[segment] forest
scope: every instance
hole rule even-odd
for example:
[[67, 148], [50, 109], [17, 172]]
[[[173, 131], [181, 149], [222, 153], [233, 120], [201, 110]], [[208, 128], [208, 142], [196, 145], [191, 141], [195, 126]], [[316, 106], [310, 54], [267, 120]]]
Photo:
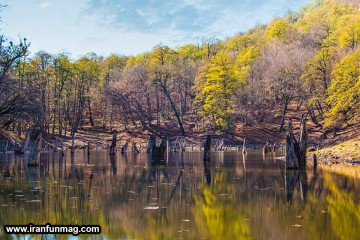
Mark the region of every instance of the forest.
[[114, 54], [104, 57], [89, 53], [75, 60], [67, 53], [52, 54], [42, 51], [30, 56], [31, 40], [24, 38], [17, 42], [11, 42], [2, 34], [0, 42], [0, 125], [2, 130], [16, 132], [20, 137], [27, 129], [38, 128], [47, 136], [74, 137], [79, 130], [87, 126], [111, 131], [119, 126], [125, 129], [135, 128], [161, 135], [171, 128], [179, 135], [190, 135], [194, 132], [213, 132], [231, 134], [237, 131], [237, 126], [261, 124], [267, 115], [278, 119], [276, 132], [285, 132], [290, 106], [305, 110], [309, 120], [325, 134], [334, 133], [339, 129], [357, 124], [360, 116], [360, 4], [355, 0], [315, 0], [297, 12], [289, 12], [284, 17], [275, 19], [265, 25], [259, 25], [221, 41], [214, 37], [204, 38], [197, 44], [187, 44], [174, 49], [162, 44], [156, 45], [151, 51], [134, 56]]

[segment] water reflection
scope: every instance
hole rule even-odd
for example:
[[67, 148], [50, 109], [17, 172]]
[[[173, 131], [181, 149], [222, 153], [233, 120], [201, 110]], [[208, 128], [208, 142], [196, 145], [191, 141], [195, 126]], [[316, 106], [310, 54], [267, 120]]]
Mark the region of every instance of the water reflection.
[[[55, 224], [99, 224], [102, 228], [102, 235], [107, 238], [166, 239], [182, 238], [191, 239], [356, 239], [360, 222], [360, 189], [359, 180], [349, 177], [331, 174], [320, 169], [316, 171], [284, 171], [284, 162], [276, 159], [274, 154], [267, 154], [264, 159], [261, 152], [244, 154], [236, 152], [212, 153], [211, 162], [203, 162], [200, 153], [170, 153], [167, 160], [152, 159], [147, 153], [134, 155], [130, 153], [116, 156], [109, 156], [106, 151], [94, 151], [89, 155], [80, 150], [74, 154], [42, 153], [39, 168], [27, 167], [26, 156], [0, 155], [0, 225], [11, 224], [44, 224], [48, 222]], [[82, 237], [95, 237], [90, 235]]]

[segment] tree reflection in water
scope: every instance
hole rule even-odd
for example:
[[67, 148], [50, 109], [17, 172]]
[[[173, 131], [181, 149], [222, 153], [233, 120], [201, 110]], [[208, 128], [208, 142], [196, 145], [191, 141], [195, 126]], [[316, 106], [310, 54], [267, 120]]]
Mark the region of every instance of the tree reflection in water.
[[[324, 172], [320, 167], [317, 171], [284, 171], [283, 162], [274, 158], [272, 154], [268, 154], [264, 162], [262, 154], [249, 152], [245, 154], [233, 152], [214, 153], [210, 162], [204, 163], [200, 153], [170, 153], [168, 161], [156, 160], [142, 153], [135, 156], [130, 153], [109, 157], [106, 151], [93, 151], [89, 156], [78, 150], [74, 155], [67, 154], [63, 157], [56, 153], [43, 153], [39, 167], [29, 169], [21, 156], [0, 155], [0, 225], [11, 224], [44, 224], [48, 222], [52, 224], [99, 224], [102, 228], [102, 235], [107, 238], [166, 239], [180, 238], [197, 239], [202, 238], [213, 239], [353, 239], [357, 237], [357, 228], [360, 224], [359, 192], [360, 186], [358, 179]], [[99, 237], [91, 235], [82, 237]], [[297, 228], [292, 225], [301, 226]]]

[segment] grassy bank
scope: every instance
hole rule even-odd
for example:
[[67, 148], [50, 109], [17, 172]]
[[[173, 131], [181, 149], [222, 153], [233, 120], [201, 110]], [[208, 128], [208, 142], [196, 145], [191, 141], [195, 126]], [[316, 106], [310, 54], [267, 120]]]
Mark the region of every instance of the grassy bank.
[[[318, 163], [325, 165], [348, 164], [354, 165], [356, 164], [360, 164], [360, 140], [349, 140], [351, 141], [346, 141], [336, 145], [324, 148], [320, 150], [314, 152], [310, 152], [309, 155], [311, 156], [315, 153], [318, 159]], [[311, 158], [309, 157], [309, 159], [313, 159]]]

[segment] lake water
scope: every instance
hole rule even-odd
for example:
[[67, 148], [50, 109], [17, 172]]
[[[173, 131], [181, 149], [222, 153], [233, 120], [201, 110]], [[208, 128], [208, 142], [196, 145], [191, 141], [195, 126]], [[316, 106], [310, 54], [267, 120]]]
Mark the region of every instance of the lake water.
[[[204, 166], [201, 153], [171, 153], [164, 163], [153, 164], [146, 153], [136, 154], [129, 153], [110, 158], [105, 150], [91, 152], [90, 157], [82, 150], [78, 150], [72, 158], [68, 151], [64, 157], [53, 153], [42, 153], [41, 164], [37, 168], [27, 166], [21, 156], [1, 155], [0, 166], [0, 239], [5, 236], [3, 226], [11, 224], [40, 224], [101, 225], [101, 235], [78, 235], [82, 238], [129, 239], [360, 239], [360, 183], [358, 179], [328, 172], [318, 168], [316, 172], [312, 169], [306, 172], [285, 171], [283, 161], [278, 158], [281, 154], [269, 154], [264, 158], [261, 153], [249, 153], [244, 158], [241, 152], [231, 152], [213, 153], [210, 165]], [[71, 235], [43, 236], [47, 239], [62, 238], [72, 238]], [[25, 238], [41, 239], [35, 235], [29, 235]], [[14, 237], [23, 238], [24, 235]]]

